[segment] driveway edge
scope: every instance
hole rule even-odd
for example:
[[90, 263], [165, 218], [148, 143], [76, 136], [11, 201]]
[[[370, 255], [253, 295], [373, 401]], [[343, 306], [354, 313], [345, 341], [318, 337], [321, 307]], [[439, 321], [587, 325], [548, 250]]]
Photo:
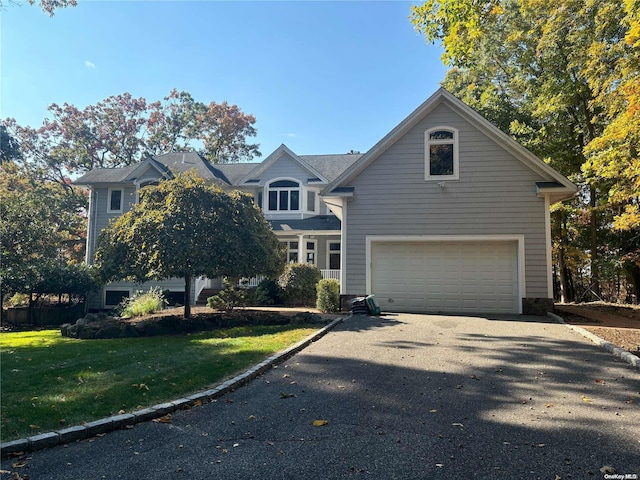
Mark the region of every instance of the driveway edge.
[[70, 442], [77, 441], [124, 428], [130, 428], [136, 424], [162, 417], [174, 411], [190, 408], [197, 405], [214, 400], [254, 379], [276, 365], [283, 362], [322, 337], [336, 326], [345, 320], [348, 316], [336, 319], [308, 337], [288, 348], [269, 357], [262, 362], [250, 368], [244, 372], [210, 389], [180, 399], [146, 408], [135, 412], [117, 415], [56, 431], [43, 433], [23, 439], [0, 443], [0, 458], [8, 458], [13, 455], [24, 452], [31, 452]]
[[625, 361], [635, 368], [640, 369], [640, 358], [633, 354], [620, 348], [590, 332], [584, 328], [566, 323], [563, 318], [553, 313], [548, 312], [547, 315], [572, 330], [584, 336], [600, 347]]

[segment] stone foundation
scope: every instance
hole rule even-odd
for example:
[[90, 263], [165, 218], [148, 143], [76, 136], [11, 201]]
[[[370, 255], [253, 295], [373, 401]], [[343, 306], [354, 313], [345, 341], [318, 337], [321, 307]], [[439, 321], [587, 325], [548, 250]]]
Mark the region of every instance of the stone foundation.
[[522, 311], [524, 315], [534, 315], [545, 316], [549, 312], [553, 312], [554, 308], [554, 304], [553, 299], [549, 298], [522, 298]]

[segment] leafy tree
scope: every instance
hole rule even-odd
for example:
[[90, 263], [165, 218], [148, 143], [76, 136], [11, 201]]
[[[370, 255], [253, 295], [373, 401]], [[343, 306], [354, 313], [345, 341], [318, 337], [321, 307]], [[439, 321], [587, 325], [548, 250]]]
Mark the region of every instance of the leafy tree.
[[71, 264], [77, 264], [83, 257], [85, 226], [83, 217], [73, 199], [56, 183], [35, 181], [23, 172], [12, 162], [5, 162], [0, 169], [0, 236], [1, 247], [0, 268], [1, 294], [26, 293], [77, 294], [83, 289], [73, 287], [74, 277], [80, 282], [81, 272], [74, 270], [70, 273]]
[[[638, 112], [636, 88], [638, 84], [638, 0], [606, 0], [598, 3], [588, 0], [540, 0], [429, 0], [412, 8], [412, 22], [428, 41], [441, 41], [445, 50], [443, 60], [451, 67], [443, 85], [577, 183], [586, 186], [576, 206], [588, 213], [588, 222], [583, 215], [571, 216], [553, 215], [556, 221], [574, 221], [575, 228], [588, 230], [585, 246], [589, 253], [592, 288], [597, 295], [600, 291], [599, 254], [607, 249], [609, 219], [613, 210], [623, 209], [616, 217], [617, 226], [632, 226], [638, 198], [636, 137]], [[567, 251], [569, 238], [564, 236], [557, 245]], [[562, 235], [572, 229], [555, 228]], [[620, 146], [626, 146], [626, 154], [620, 155]]]
[[[50, 17], [54, 17], [55, 10], [62, 8], [69, 7], [73, 7], [77, 5], [77, 0], [40, 0], [38, 3], [37, 0], [26, 0], [28, 4], [33, 5], [37, 3], [40, 8], [46, 13], [48, 13]], [[19, 5], [20, 2], [16, 0], [0, 0], [0, 10], [4, 9], [8, 5]]]
[[[212, 102], [208, 105], [194, 100], [189, 93], [173, 89], [162, 101], [150, 102], [143, 98], [134, 98], [128, 93], [112, 96], [83, 109], [66, 103], [61, 106], [52, 103], [48, 109], [52, 118], [44, 120], [43, 125], [37, 129], [21, 126], [12, 118], [5, 119], [1, 124], [21, 145], [25, 160], [32, 168], [45, 172], [47, 178], [60, 180], [67, 174], [82, 174], [94, 168], [109, 168], [126, 166], [140, 161], [148, 156], [175, 151], [198, 151], [212, 163], [236, 162], [259, 156], [258, 145], [247, 143], [247, 138], [255, 136], [255, 117], [243, 113], [237, 106]], [[199, 144], [205, 147], [198, 149]]]
[[138, 282], [179, 277], [185, 279], [185, 317], [190, 317], [190, 291], [193, 278], [203, 275], [213, 278], [221, 276], [235, 278], [262, 275], [276, 276], [283, 268], [281, 246], [261, 212], [248, 195], [237, 192], [228, 194], [213, 186], [207, 186], [194, 174], [188, 173], [162, 182], [156, 187], [147, 187], [137, 205], [130, 211], [119, 217], [100, 234], [95, 260], [105, 281], [128, 278]]
[[20, 148], [18, 142], [10, 135], [5, 126], [0, 126], [0, 164], [12, 160], [17, 160], [21, 158]]

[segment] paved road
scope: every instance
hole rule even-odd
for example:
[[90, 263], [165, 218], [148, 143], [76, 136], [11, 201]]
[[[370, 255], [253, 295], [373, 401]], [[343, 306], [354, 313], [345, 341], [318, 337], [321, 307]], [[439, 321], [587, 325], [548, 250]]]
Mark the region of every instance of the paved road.
[[[541, 317], [485, 318], [443, 316], [391, 315], [381, 318], [356, 317], [348, 320], [317, 342], [271, 371], [215, 402], [174, 414], [170, 423], [147, 423], [99, 437], [34, 453], [25, 460], [26, 466], [14, 468], [15, 459], [1, 463], [3, 470], [27, 474], [29, 479], [327, 479], [350, 478], [393, 479], [557, 479], [605, 479], [601, 467], [610, 466], [620, 474], [640, 474], [640, 373], [563, 326]], [[327, 425], [313, 426], [315, 420], [326, 420]]]

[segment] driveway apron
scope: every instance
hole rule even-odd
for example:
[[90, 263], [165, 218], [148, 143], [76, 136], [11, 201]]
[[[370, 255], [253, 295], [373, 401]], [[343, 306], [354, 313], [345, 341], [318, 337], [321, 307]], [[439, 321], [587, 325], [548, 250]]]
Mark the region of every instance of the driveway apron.
[[502, 479], [613, 478], [614, 473], [640, 476], [640, 373], [577, 334], [545, 317], [464, 317], [397, 314], [380, 317], [351, 317], [301, 352], [246, 385], [216, 401], [173, 414], [169, 423], [149, 422], [102, 436], [29, 454], [23, 466], [15, 467], [16, 459], [2, 461], [3, 479], [27, 474], [29, 479], [322, 479], [355, 478], [392, 479]]

